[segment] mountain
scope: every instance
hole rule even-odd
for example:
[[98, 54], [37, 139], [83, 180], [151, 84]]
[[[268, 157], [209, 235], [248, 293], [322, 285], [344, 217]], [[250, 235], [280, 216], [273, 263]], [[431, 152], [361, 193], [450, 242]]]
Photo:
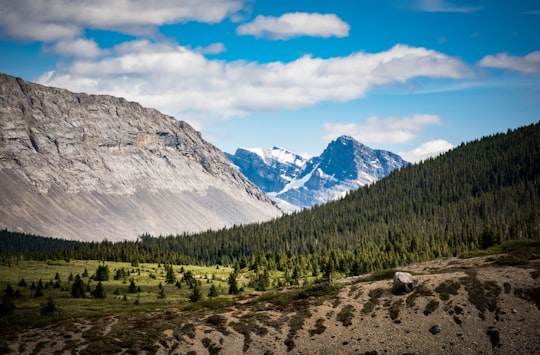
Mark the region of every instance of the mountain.
[[0, 74], [0, 228], [22, 232], [84, 241], [111, 240], [134, 240], [139, 234], [150, 233], [155, 235], [199, 231], [271, 219], [282, 213], [261, 191], [238, 172], [217, 148], [205, 141], [198, 132], [186, 123], [124, 99], [105, 95], [89, 95], [30, 83], [18, 78]]
[[[375, 183], [359, 188], [341, 199], [293, 213], [262, 223], [250, 224], [190, 235], [183, 235], [160, 238], [143, 237], [138, 243], [120, 243], [113, 249], [101, 244], [81, 245], [77, 249], [46, 256], [51, 259], [71, 258], [76, 259], [117, 260], [121, 254], [124, 262], [133, 260], [132, 254], [147, 262], [193, 259], [198, 263], [248, 266], [253, 270], [291, 270], [298, 267], [297, 275], [319, 274], [330, 268], [343, 275], [356, 275], [378, 269], [384, 269], [437, 258], [456, 256], [475, 250], [498, 247], [500, 251], [505, 251], [504, 243], [524, 239], [540, 240], [540, 123], [494, 135], [461, 145], [441, 156], [396, 170]], [[0, 250], [25, 250], [15, 246], [3, 249], [0, 237]]]
[[324, 203], [342, 197], [348, 192], [357, 188], [374, 182], [387, 175], [394, 170], [408, 165], [400, 156], [387, 151], [371, 149], [349, 136], [341, 136], [330, 143], [320, 156], [307, 159], [301, 156], [276, 147], [269, 149], [237, 149], [234, 155], [225, 153], [228, 159], [249, 179], [270, 196], [285, 210], [298, 209]]

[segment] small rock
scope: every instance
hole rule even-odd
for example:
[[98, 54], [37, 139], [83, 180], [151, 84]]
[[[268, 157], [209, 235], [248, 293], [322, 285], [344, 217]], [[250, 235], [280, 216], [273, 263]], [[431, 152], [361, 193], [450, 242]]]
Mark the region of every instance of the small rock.
[[515, 309], [513, 309], [511, 310], [513, 314], [516, 314], [517, 312], [517, 310]]
[[435, 325], [433, 326], [429, 329], [429, 332], [434, 335], [439, 334], [441, 331], [441, 329], [439, 325]]

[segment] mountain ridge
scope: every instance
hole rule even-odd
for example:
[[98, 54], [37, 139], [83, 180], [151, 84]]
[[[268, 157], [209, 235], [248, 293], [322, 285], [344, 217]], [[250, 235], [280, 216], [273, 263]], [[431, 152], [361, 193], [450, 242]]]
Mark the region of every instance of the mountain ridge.
[[105, 238], [112, 240], [132, 239], [143, 233], [166, 234], [197, 231], [271, 219], [281, 214], [263, 193], [236, 170], [217, 148], [205, 141], [200, 134], [187, 123], [122, 98], [104, 95], [90, 95], [31, 83], [0, 73], [0, 172], [3, 207], [0, 213], [0, 227], [28, 233], [81, 240], [99, 240]]
[[271, 149], [257, 148], [238, 148], [234, 155], [225, 152], [226, 157], [250, 180], [270, 196], [285, 210], [293, 210], [310, 207], [343, 197], [346, 193], [357, 188], [374, 182], [387, 175], [392, 171], [408, 165], [399, 155], [385, 150], [377, 150], [366, 146], [349, 136], [344, 135], [330, 142], [320, 156], [306, 158], [281, 148], [275, 147]]

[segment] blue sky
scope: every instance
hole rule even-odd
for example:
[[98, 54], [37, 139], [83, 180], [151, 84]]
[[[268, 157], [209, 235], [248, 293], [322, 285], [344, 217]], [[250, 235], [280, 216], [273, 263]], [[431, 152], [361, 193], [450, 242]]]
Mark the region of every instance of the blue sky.
[[214, 0], [147, 1], [141, 0], [17, 0], [0, 0], [0, 72], [48, 85], [67, 88], [73, 91], [121, 96], [186, 121], [202, 132], [204, 138], [224, 151], [233, 153], [237, 147], [281, 147], [296, 153], [319, 155], [330, 141], [344, 134], [351, 135], [366, 145], [399, 153], [407, 160], [416, 161], [476, 138], [540, 121], [540, 2], [507, 0], [471, 1], [445, 0], [334, 0], [330, 1]]

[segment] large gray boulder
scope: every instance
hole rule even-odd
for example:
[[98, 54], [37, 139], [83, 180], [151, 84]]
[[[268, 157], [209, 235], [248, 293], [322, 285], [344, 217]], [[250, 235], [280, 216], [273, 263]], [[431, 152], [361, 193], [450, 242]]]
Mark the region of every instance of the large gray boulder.
[[418, 278], [417, 277], [405, 272], [396, 272], [394, 275], [392, 290], [393, 293], [397, 295], [402, 295], [413, 291], [416, 286], [418, 282]]

